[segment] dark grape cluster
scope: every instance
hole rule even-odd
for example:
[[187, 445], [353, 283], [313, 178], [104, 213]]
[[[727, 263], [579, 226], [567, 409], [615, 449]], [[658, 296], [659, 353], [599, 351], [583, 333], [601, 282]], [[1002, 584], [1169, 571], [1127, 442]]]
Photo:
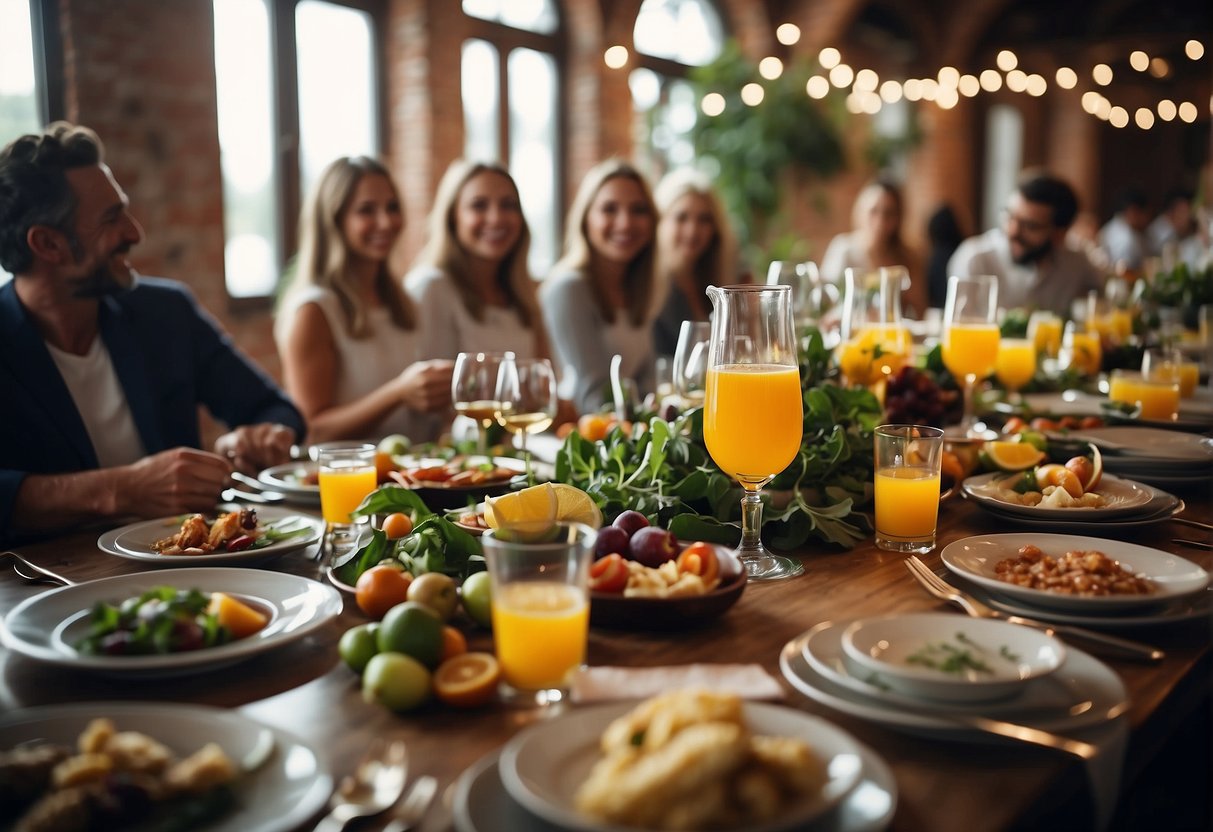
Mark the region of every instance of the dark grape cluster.
[[963, 414], [963, 402], [959, 391], [941, 388], [927, 372], [911, 366], [904, 366], [889, 377], [885, 397], [886, 418], [889, 423], [902, 424], [917, 424], [940, 427], [959, 422]]

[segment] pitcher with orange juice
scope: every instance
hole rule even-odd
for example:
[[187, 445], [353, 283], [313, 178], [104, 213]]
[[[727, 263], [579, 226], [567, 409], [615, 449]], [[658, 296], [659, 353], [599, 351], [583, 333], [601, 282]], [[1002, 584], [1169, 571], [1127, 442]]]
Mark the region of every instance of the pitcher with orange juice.
[[801, 446], [803, 423], [803, 395], [800, 384], [790, 286], [708, 286], [707, 293], [713, 304], [712, 339], [709, 354], [704, 413], [704, 437], [709, 452], [720, 469], [743, 485], [742, 538], [738, 553], [750, 580], [782, 579], [803, 573], [801, 562], [767, 552], [760, 539], [762, 517], [761, 488], [795, 459]]

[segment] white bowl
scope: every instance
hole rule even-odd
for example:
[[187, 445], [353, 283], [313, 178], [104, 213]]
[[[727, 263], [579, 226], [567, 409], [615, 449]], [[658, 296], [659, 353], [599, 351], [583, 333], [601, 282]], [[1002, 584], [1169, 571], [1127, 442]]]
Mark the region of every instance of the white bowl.
[[[875, 675], [874, 682], [913, 696], [952, 702], [993, 700], [1015, 694], [1026, 682], [1046, 676], [1059, 668], [1065, 660], [1065, 649], [1059, 641], [1044, 632], [998, 620], [965, 618], [950, 614], [932, 613], [857, 619], [842, 634], [843, 653], [861, 670]], [[963, 655], [972, 661], [956, 661]]]

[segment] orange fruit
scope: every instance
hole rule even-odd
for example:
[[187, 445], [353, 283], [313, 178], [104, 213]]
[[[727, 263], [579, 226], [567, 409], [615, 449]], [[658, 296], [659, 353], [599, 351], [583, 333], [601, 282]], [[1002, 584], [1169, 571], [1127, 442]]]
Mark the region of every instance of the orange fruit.
[[406, 536], [412, 531], [413, 523], [410, 517], [404, 513], [398, 512], [387, 515], [382, 524], [381, 529], [389, 539], [395, 540]]
[[390, 453], [383, 451], [375, 451], [374, 460], [378, 482], [383, 483], [391, 481], [390, 472], [398, 470], [398, 468]]
[[445, 660], [433, 674], [433, 688], [437, 697], [446, 704], [456, 707], [467, 708], [485, 705], [495, 697], [500, 674], [500, 666], [492, 653], [470, 652]]
[[598, 441], [604, 439], [612, 424], [614, 418], [607, 414], [592, 413], [581, 416], [578, 422], [578, 431], [587, 441]]
[[408, 590], [413, 578], [410, 574], [388, 565], [379, 565], [367, 570], [359, 577], [355, 587], [355, 598], [358, 606], [365, 614], [374, 619], [379, 620], [394, 606], [407, 600]]
[[267, 623], [267, 616], [225, 593], [214, 592], [207, 610], [216, 616], [219, 624], [227, 628], [234, 638], [239, 639], [244, 638], [262, 629]]
[[441, 660], [445, 661], [456, 656], [467, 653], [468, 647], [466, 639], [462, 632], [454, 627], [445, 624], [442, 631], [443, 639], [443, 646]]

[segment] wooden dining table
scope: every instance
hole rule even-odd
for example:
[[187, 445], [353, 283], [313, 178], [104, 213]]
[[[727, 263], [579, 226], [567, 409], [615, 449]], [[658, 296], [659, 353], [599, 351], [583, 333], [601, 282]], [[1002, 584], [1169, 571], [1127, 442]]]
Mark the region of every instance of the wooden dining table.
[[[1080, 829], [1091, 825], [1091, 801], [1082, 762], [1061, 752], [1002, 740], [947, 739], [907, 734], [834, 711], [799, 694], [779, 675], [779, 652], [785, 643], [822, 621], [892, 613], [951, 610], [927, 594], [909, 575], [902, 555], [878, 550], [870, 539], [848, 552], [826, 544], [811, 544], [799, 553], [806, 573], [791, 580], [749, 584], [738, 602], [722, 616], [694, 629], [648, 630], [590, 629], [588, 664], [640, 667], [719, 662], [756, 662], [782, 681], [786, 705], [827, 719], [875, 750], [892, 767], [899, 799], [890, 829], [900, 832], [1024, 829]], [[0, 648], [0, 712], [51, 704], [129, 700], [201, 704], [228, 708], [295, 733], [327, 758], [335, 779], [351, 772], [373, 736], [400, 737], [407, 742], [413, 775], [432, 774], [440, 782], [440, 794], [419, 828], [431, 832], [451, 828], [452, 785], [464, 771], [543, 715], [537, 710], [494, 704], [478, 710], [456, 710], [433, 702], [412, 713], [396, 714], [363, 700], [358, 677], [339, 660], [337, 643], [345, 629], [368, 620], [349, 595], [337, 620], [305, 638], [232, 667], [167, 679], [126, 679], [62, 669]], [[1124, 718], [1130, 727], [1120, 805], [1197, 708], [1209, 700], [1211, 620], [1202, 619], [1120, 632], [1166, 650], [1166, 658], [1155, 664], [1103, 658], [1124, 683], [1132, 702]], [[117, 558], [97, 549], [97, 528], [16, 547], [28, 560], [80, 582], [144, 570], [143, 563]], [[969, 502], [958, 498], [942, 504], [937, 548], [923, 558], [932, 569], [941, 567], [939, 552], [947, 543], [974, 535], [1022, 531]], [[1213, 553], [1172, 543], [1172, 538], [1210, 539], [1209, 533], [1169, 521], [1116, 536], [1174, 553], [1213, 569]], [[251, 566], [326, 580], [314, 546]], [[25, 582], [6, 567], [0, 575], [0, 615], [47, 587]], [[1187, 502], [1186, 517], [1213, 522], [1208, 486], [1181, 495]], [[463, 621], [472, 649], [492, 650], [492, 634]], [[1210, 798], [1208, 790], [1174, 797], [1200, 813]], [[387, 820], [378, 818], [356, 828], [378, 831]], [[312, 829], [319, 814], [299, 829]]]

